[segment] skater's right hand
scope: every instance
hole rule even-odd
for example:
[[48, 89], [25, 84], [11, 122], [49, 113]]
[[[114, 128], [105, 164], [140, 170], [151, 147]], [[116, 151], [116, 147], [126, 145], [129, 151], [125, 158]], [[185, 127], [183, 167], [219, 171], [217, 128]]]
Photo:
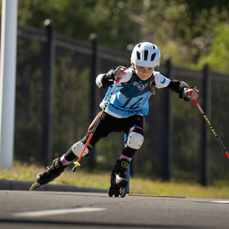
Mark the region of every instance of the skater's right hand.
[[121, 78], [126, 74], [125, 69], [126, 71], [126, 67], [122, 66], [120, 67], [118, 67], [115, 71], [115, 76]]

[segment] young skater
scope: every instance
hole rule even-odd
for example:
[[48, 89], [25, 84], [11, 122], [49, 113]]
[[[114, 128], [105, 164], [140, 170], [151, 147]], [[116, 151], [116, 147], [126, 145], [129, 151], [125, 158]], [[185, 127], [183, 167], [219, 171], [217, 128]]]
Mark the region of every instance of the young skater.
[[[160, 52], [158, 47], [154, 44], [147, 42], [143, 42], [136, 45], [133, 50], [131, 56], [131, 66], [127, 68], [120, 66], [115, 70], [111, 70], [105, 74], [99, 74], [96, 79], [96, 83], [99, 88], [108, 86], [108, 90], [103, 100], [100, 104], [101, 109], [103, 109], [114, 85], [114, 81], [119, 77], [120, 81], [115, 89], [109, 102], [106, 107], [105, 111], [102, 115], [94, 134], [84, 152], [83, 156], [86, 156], [99, 140], [112, 132], [124, 132], [127, 136], [127, 140], [119, 158], [115, 163], [111, 176], [111, 186], [108, 192], [109, 196], [125, 197], [125, 188], [128, 184], [126, 177], [127, 168], [137, 150], [142, 146], [144, 139], [144, 116], [148, 114], [149, 107], [148, 102], [151, 95], [155, 93], [155, 89], [167, 88], [179, 94], [179, 97], [187, 101], [198, 98], [198, 90], [190, 87], [183, 81], [171, 80], [160, 74], [156, 69], [160, 64]], [[31, 190], [44, 185], [58, 177], [72, 161], [79, 157], [92, 130], [94, 124], [93, 121], [86, 135], [79, 141], [73, 144], [65, 154], [59, 158], [55, 159], [50, 167], [37, 175], [37, 181], [31, 186]]]

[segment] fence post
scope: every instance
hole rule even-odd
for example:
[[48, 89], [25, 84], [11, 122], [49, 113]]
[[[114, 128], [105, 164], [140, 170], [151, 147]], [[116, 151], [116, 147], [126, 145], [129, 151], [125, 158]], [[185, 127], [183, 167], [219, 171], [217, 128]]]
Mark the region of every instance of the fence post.
[[[201, 184], [207, 186], [209, 182], [209, 167], [210, 143], [209, 134], [208, 130], [209, 128], [205, 120], [203, 118], [202, 123], [202, 140], [203, 138], [201, 145], [201, 181], [200, 179]], [[203, 105], [203, 109], [210, 120], [211, 110], [211, 79], [209, 67], [206, 63], [203, 68], [203, 98], [204, 96]]]
[[[173, 128], [173, 124], [172, 107], [173, 95], [171, 91], [169, 90], [167, 90], [166, 95], [166, 118], [167, 116], [166, 124], [167, 128], [166, 137], [166, 141], [167, 145], [166, 150], [166, 155], [164, 163], [165, 163], [164, 172], [164, 178], [167, 180], [171, 179], [172, 163], [172, 155], [173, 147], [172, 142]], [[166, 68], [167, 74], [166, 72], [166, 77], [172, 80], [173, 78], [173, 73], [171, 60], [169, 57], [166, 62]]]
[[[97, 34], [93, 33], [91, 34], [90, 34], [89, 38], [91, 42], [92, 48], [92, 53], [91, 68], [90, 87], [90, 120], [91, 122], [94, 118], [96, 114], [96, 105], [98, 98], [98, 91], [95, 82], [97, 76], [99, 71], [99, 62], [100, 64], [99, 57], [99, 41]], [[90, 154], [89, 161], [89, 166], [92, 170], [96, 164], [96, 148], [94, 148]]]
[[47, 45], [46, 62], [47, 64], [46, 69], [46, 73], [44, 83], [44, 88], [43, 109], [43, 121], [42, 142], [42, 150], [41, 155], [40, 162], [45, 165], [49, 164], [52, 159], [52, 151], [53, 129], [53, 103], [54, 81], [54, 75], [55, 53], [55, 43], [54, 30], [51, 22], [48, 18], [44, 22], [47, 32], [47, 39], [48, 37]]

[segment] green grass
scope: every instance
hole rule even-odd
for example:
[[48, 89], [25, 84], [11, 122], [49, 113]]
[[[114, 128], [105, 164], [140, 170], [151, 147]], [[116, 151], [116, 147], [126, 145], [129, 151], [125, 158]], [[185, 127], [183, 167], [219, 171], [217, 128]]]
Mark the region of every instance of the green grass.
[[[144, 194], [164, 196], [192, 197], [207, 198], [218, 198], [229, 199], [229, 186], [223, 184], [215, 186], [204, 187], [200, 185], [186, 182], [179, 183], [174, 181], [168, 182], [161, 182], [161, 181], [137, 177], [130, 177], [130, 194]], [[97, 188], [102, 189], [109, 189], [110, 172], [101, 172], [97, 171], [93, 173], [88, 173], [84, 171], [79, 167], [74, 174], [71, 170], [67, 170], [59, 177], [54, 181], [50, 184], [56, 184], [71, 185], [81, 187]], [[35, 181], [37, 173], [42, 171], [46, 168], [42, 167], [39, 167], [35, 165], [23, 164], [16, 162], [14, 162], [12, 170], [0, 169], [0, 179], [5, 179], [23, 181]]]

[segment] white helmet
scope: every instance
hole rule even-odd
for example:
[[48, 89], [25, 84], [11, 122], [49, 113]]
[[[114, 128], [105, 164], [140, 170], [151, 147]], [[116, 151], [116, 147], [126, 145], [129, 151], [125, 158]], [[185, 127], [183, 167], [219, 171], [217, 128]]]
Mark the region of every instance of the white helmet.
[[152, 67], [158, 67], [160, 64], [160, 57], [161, 57], [159, 48], [156, 45], [149, 42], [143, 42], [138, 44], [134, 47], [134, 48], [131, 55], [131, 64], [134, 64], [139, 66]]

